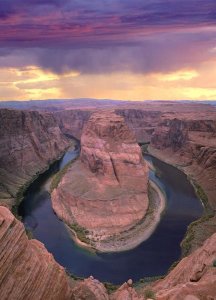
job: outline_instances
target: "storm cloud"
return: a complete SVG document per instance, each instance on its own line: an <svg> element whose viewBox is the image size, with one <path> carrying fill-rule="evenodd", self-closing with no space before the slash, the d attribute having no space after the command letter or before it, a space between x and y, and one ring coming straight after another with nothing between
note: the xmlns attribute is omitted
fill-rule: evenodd
<svg viewBox="0 0 216 300"><path fill-rule="evenodd" d="M216 0L171 0L151 0L147 1L135 0L90 0L0 0L0 24L1 28L0 35L0 66L5 67L16 66L23 67L30 64L39 66L57 73L64 73L73 70L82 73L107 73L121 71L129 71L141 73L166 72L192 66L198 64L215 55L210 50L216 46Z"/></svg>

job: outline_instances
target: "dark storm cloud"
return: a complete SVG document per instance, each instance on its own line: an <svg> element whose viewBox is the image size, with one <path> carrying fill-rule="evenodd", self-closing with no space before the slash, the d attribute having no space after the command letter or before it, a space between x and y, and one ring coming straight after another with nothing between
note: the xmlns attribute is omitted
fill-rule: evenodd
<svg viewBox="0 0 216 300"><path fill-rule="evenodd" d="M31 60L43 67L59 73L74 70L84 73L114 72L120 70L125 70L139 72L149 72L169 70L182 66L187 66L203 60L207 54L209 48L216 44L215 32L202 32L203 27L216 26L216 0L150 0L146 1L135 0L20 0L0 0L0 46L4 57L10 51L19 52L17 59L26 52L28 56L32 56ZM11 64L6 61L0 60L0 64ZM15 57L12 62L15 63Z"/></svg>

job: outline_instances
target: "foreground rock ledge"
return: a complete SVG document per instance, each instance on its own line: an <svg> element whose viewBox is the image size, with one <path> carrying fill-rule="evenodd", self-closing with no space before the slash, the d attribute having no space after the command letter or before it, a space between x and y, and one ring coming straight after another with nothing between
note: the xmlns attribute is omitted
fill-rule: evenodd
<svg viewBox="0 0 216 300"><path fill-rule="evenodd" d="M123 117L117 115L113 112L107 112L93 113L84 129L81 139L81 155L79 160L72 164L56 189L52 192L52 201L53 207L58 216L74 229L74 223L78 226L79 232L87 234L87 237L94 247L101 251L120 251L126 249L126 241L122 241L122 247L118 242L118 250L115 246L116 239L120 239L122 233L130 230L145 217L149 203L147 194L148 176L148 168L143 159L140 148L136 142L135 136L125 123Z"/></svg>
<svg viewBox="0 0 216 300"><path fill-rule="evenodd" d="M63 299L67 300L71 299L71 292L69 284L69 280L65 272L64 268L57 264L51 254L47 252L43 244L36 240L28 240L23 224L17 220L7 208L0 206L0 300L30 299L34 300L43 299L51 299L55 300Z"/></svg>

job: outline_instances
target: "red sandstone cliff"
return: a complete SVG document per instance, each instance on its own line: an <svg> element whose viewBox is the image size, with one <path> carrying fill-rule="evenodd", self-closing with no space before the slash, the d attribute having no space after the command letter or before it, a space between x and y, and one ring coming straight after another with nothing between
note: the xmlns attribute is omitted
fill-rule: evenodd
<svg viewBox="0 0 216 300"><path fill-rule="evenodd" d="M28 240L22 223L13 216L8 209L4 207L0 207L0 300L19 300L26 299L37 300L60 299L64 300L71 299L71 292L68 279L64 269L56 263L52 255L48 253L44 246L36 240Z"/></svg>
<svg viewBox="0 0 216 300"><path fill-rule="evenodd" d="M140 148L136 142L135 136L125 123L123 118L112 112L101 112L93 114L85 127L81 140L81 153L80 160L76 161L69 169L56 190L52 194L52 199L53 207L58 216L69 224L76 223L90 231L89 237L97 244L96 247L102 249L102 242L115 235L128 230L144 218L148 207L147 187L148 173L147 167L142 157Z"/></svg>
<svg viewBox="0 0 216 300"><path fill-rule="evenodd" d="M31 180L33 176L45 168L54 160L58 158L69 145L68 141L61 132L57 123L52 115L30 111L21 111L2 109L0 111L0 204L6 205L10 207L15 203L14 200L19 189L29 181Z"/></svg>

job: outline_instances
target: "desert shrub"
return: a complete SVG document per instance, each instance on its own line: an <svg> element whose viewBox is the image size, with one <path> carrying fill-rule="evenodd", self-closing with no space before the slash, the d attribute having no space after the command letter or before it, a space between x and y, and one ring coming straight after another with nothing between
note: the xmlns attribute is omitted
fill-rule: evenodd
<svg viewBox="0 0 216 300"><path fill-rule="evenodd" d="M153 291L149 289L147 289L147 291L146 289L144 293L145 299L151 299L155 300L156 298L154 291Z"/></svg>
<svg viewBox="0 0 216 300"><path fill-rule="evenodd" d="M88 244L89 242L90 244L90 241L88 237L86 236L89 232L88 230L75 223L71 225L70 224L71 229L75 231L79 240L83 242Z"/></svg>

